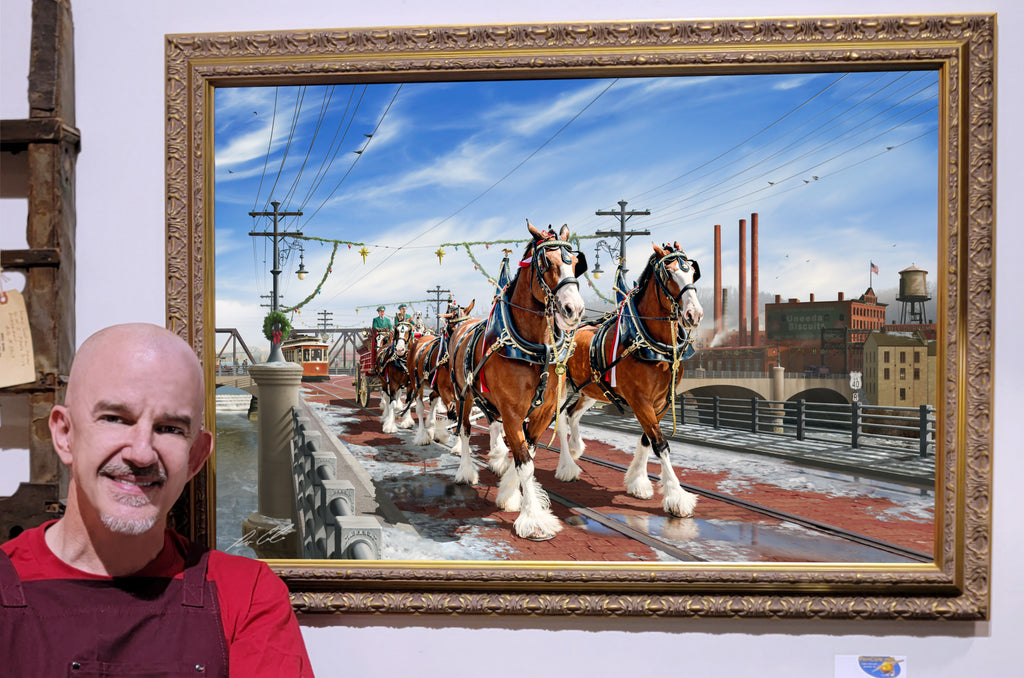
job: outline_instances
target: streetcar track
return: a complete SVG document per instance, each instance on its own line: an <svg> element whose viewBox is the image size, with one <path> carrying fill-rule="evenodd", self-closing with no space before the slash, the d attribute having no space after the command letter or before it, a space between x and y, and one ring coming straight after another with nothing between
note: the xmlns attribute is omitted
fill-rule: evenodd
<svg viewBox="0 0 1024 678"><path fill-rule="evenodd" d="M762 505L716 491L686 483L679 482L684 489L709 499L740 508L785 522L789 522L824 534L915 561L929 563L934 562L933 555L815 520ZM684 561L701 561L705 560L633 527L618 519L590 508L570 498L546 489L551 499L580 515L630 538ZM623 472L628 468L619 463L583 454L579 460ZM339 393L331 393L319 385L305 384L333 397L340 397ZM370 409L346 398L342 398L358 409L374 414ZM537 446L558 453L558 448L538 441ZM489 468L482 460L474 458L473 462L480 468ZM660 482L660 475L648 472L648 476L652 481ZM478 430L487 431L486 427L473 423ZM435 445L450 450L447 446L432 440Z"/></svg>

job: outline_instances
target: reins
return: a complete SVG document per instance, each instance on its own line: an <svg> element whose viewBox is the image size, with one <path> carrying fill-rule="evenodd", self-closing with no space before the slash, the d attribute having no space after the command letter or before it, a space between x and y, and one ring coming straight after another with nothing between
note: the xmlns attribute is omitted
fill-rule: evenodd
<svg viewBox="0 0 1024 678"><path fill-rule="evenodd" d="M543 251L555 247L569 251L570 243L552 237L546 240L535 242L529 266L545 297L542 311L511 302L511 292L519 282L521 267L511 281L497 291L491 314L499 314L500 330L495 341L485 348L480 360L474 367L463 389L463 399L467 390L471 388L489 358L500 349L507 346L537 358L541 369L536 390L526 417L530 417L535 409L543 404L547 387L548 369L553 363L558 382L556 403L563 393L567 362L573 353L575 329L565 334L556 328L555 319L557 304L556 294L564 285L580 283L575 276L564 276L552 289L544 279L544 273L549 265ZM516 329L509 309L514 309L540 316L546 317L546 335L541 342L534 343L520 336ZM557 430L559 412L556 406L554 423ZM542 353L535 347L546 347ZM531 298L541 303L530 291ZM466 341L473 341L468 335Z"/></svg>

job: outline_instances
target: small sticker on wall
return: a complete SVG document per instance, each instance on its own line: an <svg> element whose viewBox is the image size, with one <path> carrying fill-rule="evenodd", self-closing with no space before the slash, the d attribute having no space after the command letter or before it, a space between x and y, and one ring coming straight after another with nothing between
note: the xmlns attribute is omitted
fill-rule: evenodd
<svg viewBox="0 0 1024 678"><path fill-rule="evenodd" d="M908 678L906 657L893 655L835 655L835 678Z"/></svg>

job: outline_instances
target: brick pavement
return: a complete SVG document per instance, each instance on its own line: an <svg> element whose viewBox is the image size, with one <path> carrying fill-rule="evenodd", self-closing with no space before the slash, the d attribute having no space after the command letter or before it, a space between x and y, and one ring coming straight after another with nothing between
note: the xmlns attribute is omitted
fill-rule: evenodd
<svg viewBox="0 0 1024 678"><path fill-rule="evenodd" d="M339 438L350 444L375 448L374 455L381 460L408 464L409 472L383 484L397 507L403 511L442 518L448 539L456 538L471 525L474 536L501 542L509 559L541 561L659 561L659 554L641 543L594 525L565 507L553 502L552 509L567 525L552 541L536 542L515 538L511 530L516 514L498 510L494 503L498 479L485 467L481 469L479 483L471 487L457 486L452 482L457 459L439 447L417 448L409 443L412 433L385 434L380 431L379 407L374 396L370 404L371 412L355 411L349 414L356 419ZM740 541L740 560L844 560L841 546L824 545L812 556L785 543L772 546L771 531L779 529L781 521L706 498L699 501L695 519L668 519L660 507L660 494L647 501L627 496L622 488L622 472L582 461L583 475L579 481L567 484L553 478L557 453L538 450L536 476L545 488L639 527L653 526L656 532L686 550L696 545L708 560L729 560L731 552L710 537L733 529L738 535L720 537ZM933 521L906 517L885 517L897 504L881 496L842 497L811 491L797 491L748 480L730 493L744 499L930 554L934 536ZM677 468L681 482L716 490L732 481L730 473ZM335 378L332 388L338 397L307 395L307 399L351 407L351 378ZM598 441L588 441L587 453L628 465L630 455ZM487 450L486 434L475 434L470 441L474 450ZM698 533L715 545L697 544ZM661 465L652 463L648 470L658 474ZM408 490L426 485L429 492ZM541 441L548 442L550 430Z"/></svg>

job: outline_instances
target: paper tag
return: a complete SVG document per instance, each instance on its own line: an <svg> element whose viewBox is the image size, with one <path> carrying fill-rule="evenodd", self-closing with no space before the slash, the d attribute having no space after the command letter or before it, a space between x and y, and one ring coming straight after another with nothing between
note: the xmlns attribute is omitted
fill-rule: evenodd
<svg viewBox="0 0 1024 678"><path fill-rule="evenodd" d="M32 341L27 310L22 294L16 290L0 291L0 388L28 383L35 381L35 371Z"/></svg>

